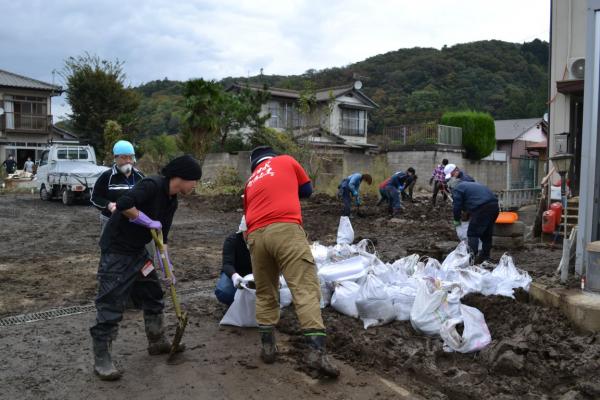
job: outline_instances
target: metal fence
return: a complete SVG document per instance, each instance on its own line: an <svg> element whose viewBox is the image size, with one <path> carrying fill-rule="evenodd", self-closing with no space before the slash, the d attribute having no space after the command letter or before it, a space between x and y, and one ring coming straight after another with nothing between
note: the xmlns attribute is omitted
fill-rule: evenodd
<svg viewBox="0 0 600 400"><path fill-rule="evenodd" d="M404 125L384 128L383 134L378 138L381 143L387 147L416 145L439 144L458 146L462 146L462 129L458 127L445 126L434 123Z"/></svg>
<svg viewBox="0 0 600 400"><path fill-rule="evenodd" d="M519 189L505 190L500 192L498 197L500 206L503 210L513 209L517 209L526 205L537 204L539 196L541 192L541 188L535 188L531 189Z"/></svg>

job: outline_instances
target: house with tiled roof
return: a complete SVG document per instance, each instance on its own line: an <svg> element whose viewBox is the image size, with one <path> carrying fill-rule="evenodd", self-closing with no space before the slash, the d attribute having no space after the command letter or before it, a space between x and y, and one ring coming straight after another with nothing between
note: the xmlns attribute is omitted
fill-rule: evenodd
<svg viewBox="0 0 600 400"><path fill-rule="evenodd" d="M62 94L62 87L0 69L0 164L10 155L14 155L20 170L29 156L33 161L38 159L43 149L50 140L75 139L73 135L68 132L53 126L53 120L51 98Z"/></svg>
<svg viewBox="0 0 600 400"><path fill-rule="evenodd" d="M302 113L299 103L302 95L301 91L272 87L266 87L254 84L236 83L229 87L227 91L239 91L244 89L255 90L266 90L270 95L270 99L262 108L262 113L271 115L265 124L269 127L281 131L286 131L297 136L300 142L304 141L318 147L335 148L361 152L378 147L368 143L368 114L379 106L361 91L361 82L335 87L318 89L312 92L314 105L309 113Z"/></svg>

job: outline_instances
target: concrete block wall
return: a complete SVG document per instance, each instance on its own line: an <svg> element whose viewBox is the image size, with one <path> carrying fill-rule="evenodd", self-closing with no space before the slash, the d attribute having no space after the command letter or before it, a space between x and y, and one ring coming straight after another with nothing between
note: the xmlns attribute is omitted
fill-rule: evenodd
<svg viewBox="0 0 600 400"><path fill-rule="evenodd" d="M430 190L429 182L433 169L445 158L473 177L473 178L496 191L504 190L506 187L506 162L496 161L472 161L464 158L462 150L445 148L440 149L431 149L387 152L387 157L391 173L400 170L405 170L409 167L414 167L419 178L416 186L417 190L422 189Z"/></svg>

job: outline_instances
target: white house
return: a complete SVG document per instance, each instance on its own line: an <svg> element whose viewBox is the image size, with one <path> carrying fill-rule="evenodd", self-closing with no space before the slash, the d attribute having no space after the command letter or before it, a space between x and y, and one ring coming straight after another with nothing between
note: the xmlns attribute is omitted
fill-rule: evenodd
<svg viewBox="0 0 600 400"><path fill-rule="evenodd" d="M317 104L309 114L303 114L300 110L299 102L301 98L301 91L271 87L265 89L270 95L270 99L262 108L263 114L269 113L270 117L266 125L277 130L288 131L313 145L328 147L335 147L366 150L377 146L368 143L368 112L379 106L361 91L361 83L357 81L349 85L315 90L314 95ZM237 91L245 89L256 90L265 90L261 85L236 83L227 89Z"/></svg>

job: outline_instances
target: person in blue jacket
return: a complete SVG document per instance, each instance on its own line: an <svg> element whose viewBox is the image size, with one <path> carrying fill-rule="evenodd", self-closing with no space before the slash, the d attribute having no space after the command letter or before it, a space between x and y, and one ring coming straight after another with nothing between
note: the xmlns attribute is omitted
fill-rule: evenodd
<svg viewBox="0 0 600 400"><path fill-rule="evenodd" d="M490 189L480 183L463 181L453 177L448 184L452 192L453 204L453 225L458 227L461 223L461 211L467 211L470 215L470 219L467 234L468 240L468 244L475 257L475 263L479 264L484 261L490 260L490 255L492 244L493 228L499 213L499 206L497 197ZM478 253L479 242L481 239L482 245L481 252Z"/></svg>
<svg viewBox="0 0 600 400"><path fill-rule="evenodd" d="M416 172L414 168L410 167L405 171L401 171L397 172L390 177L385 188L389 205L389 210L392 217L396 216L404 208L401 201L401 194L406 188L410 186L413 181Z"/></svg>
<svg viewBox="0 0 600 400"><path fill-rule="evenodd" d="M338 187L339 189L338 196L342 198L344 205L342 215L345 216L350 216L351 212L352 196L354 199L356 206L361 206L360 189L360 185L364 179L370 186L372 183L372 177L368 174L363 174L356 172L344 179L343 178Z"/></svg>

